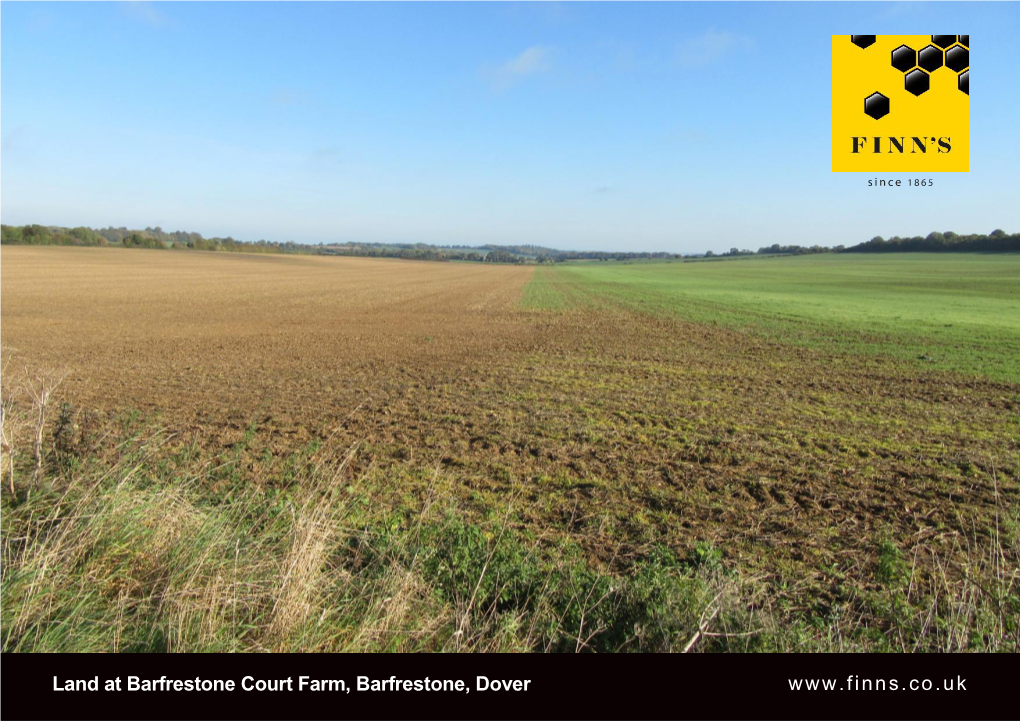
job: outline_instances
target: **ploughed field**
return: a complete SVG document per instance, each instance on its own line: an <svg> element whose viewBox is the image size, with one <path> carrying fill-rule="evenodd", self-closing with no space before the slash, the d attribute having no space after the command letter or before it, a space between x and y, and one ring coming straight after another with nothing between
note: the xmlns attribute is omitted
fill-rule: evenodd
<svg viewBox="0 0 1020 721"><path fill-rule="evenodd" d="M590 563L619 574L664 548L679 558L709 557L772 588L772 605L826 619L870 593L879 594L901 566L917 585L971 576L1015 578L1018 488L1020 266L1016 255L837 255L684 263L582 263L543 267L110 249L7 247L2 249L2 339L7 387L27 370L65 375L56 395L78 417L111 427L142 423L168 429L172 444L194 443L209 453L233 453L252 482L274 483L262 472L277 458L324 444L353 449L347 473L372 480L364 502L410 516L437 494L474 519L506 518L510 528L550 546L569 541Z"/></svg>

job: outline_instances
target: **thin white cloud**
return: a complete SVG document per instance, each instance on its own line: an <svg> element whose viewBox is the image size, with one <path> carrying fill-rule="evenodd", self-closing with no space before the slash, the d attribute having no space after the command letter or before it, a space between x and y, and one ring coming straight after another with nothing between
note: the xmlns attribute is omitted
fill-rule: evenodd
<svg viewBox="0 0 1020 721"><path fill-rule="evenodd" d="M710 29L699 35L685 40L678 45L676 53L677 61L684 67L696 67L711 64L732 53L753 50L754 42L751 38L731 32Z"/></svg>
<svg viewBox="0 0 1020 721"><path fill-rule="evenodd" d="M882 5L882 12L878 13L877 17L883 19L900 17L917 12L917 7L919 3L913 2L898 2L886 6Z"/></svg>
<svg viewBox="0 0 1020 721"><path fill-rule="evenodd" d="M177 22L167 16L153 3L140 0L133 0L128 2L118 3L122 12L137 21L155 27L177 27Z"/></svg>
<svg viewBox="0 0 1020 721"><path fill-rule="evenodd" d="M531 46L515 57L494 68L486 68L483 72L494 89L499 90L504 90L526 77L546 72L551 68L550 49L540 46Z"/></svg>

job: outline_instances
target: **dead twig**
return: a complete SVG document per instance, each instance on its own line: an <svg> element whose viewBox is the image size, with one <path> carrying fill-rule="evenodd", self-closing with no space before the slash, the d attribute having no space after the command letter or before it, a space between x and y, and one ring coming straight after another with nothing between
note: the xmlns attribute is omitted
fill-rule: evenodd
<svg viewBox="0 0 1020 721"><path fill-rule="evenodd" d="M688 653L694 646L705 634L714 618L718 615L719 607L715 607L715 603L723 595L721 590L709 603L701 615L698 629L685 646L681 653Z"/></svg>
<svg viewBox="0 0 1020 721"><path fill-rule="evenodd" d="M43 461L43 437L47 407L53 395L66 376L66 374L51 378L46 378L36 375L34 381L30 377L27 384L36 412L35 437L33 446L34 460L34 466L31 480L27 493L29 497L32 490L37 483L42 471Z"/></svg>

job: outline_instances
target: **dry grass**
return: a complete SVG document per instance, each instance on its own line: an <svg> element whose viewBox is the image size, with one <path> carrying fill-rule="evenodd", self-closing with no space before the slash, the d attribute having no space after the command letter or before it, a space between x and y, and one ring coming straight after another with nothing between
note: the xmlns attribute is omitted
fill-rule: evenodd
<svg viewBox="0 0 1020 721"><path fill-rule="evenodd" d="M246 478L230 501L208 491L231 462L209 462L168 435L154 432L128 436L101 454L63 468L47 453L43 478L30 495L27 479L3 498L2 626L4 651L466 651L585 650L597 646L598 636L630 628L618 642L624 648L662 645L663 630L616 622L613 615L629 603L628 580L607 577L564 555L545 554L538 543L509 537L509 510L488 530L476 535L456 510L431 497L404 527L369 504L361 481L349 472L352 451L324 450L301 461L301 471L277 493L266 494L266 477ZM683 570L672 580L655 580L683 593L660 602L681 604L685 617L706 616L705 598L714 618L722 593L709 588L737 589L737 579ZM664 633L675 645L687 631L678 627ZM20 416L29 421L38 411L29 405ZM530 590L518 595L520 579L526 577Z"/></svg>
<svg viewBox="0 0 1020 721"><path fill-rule="evenodd" d="M588 566L571 547L551 547L512 528L513 508L477 525L433 494L403 523L368 502L375 480L351 474L352 449L325 448L299 460L300 472L268 494L266 471L245 477L227 497L209 491L236 460L207 458L170 436L152 430L129 435L103 453L63 468L47 453L41 480L29 495L30 475L3 499L2 643L4 651L611 651L885 650L910 651L1017 651L1016 519L1005 510L991 538L976 533L956 555L973 560L965 569L937 557L928 565L904 558L892 544L880 548L879 588L840 613L807 613L788 605L789 595L725 565L712 546L685 560L657 554L618 576ZM38 410L29 406L22 415L29 427Z"/></svg>

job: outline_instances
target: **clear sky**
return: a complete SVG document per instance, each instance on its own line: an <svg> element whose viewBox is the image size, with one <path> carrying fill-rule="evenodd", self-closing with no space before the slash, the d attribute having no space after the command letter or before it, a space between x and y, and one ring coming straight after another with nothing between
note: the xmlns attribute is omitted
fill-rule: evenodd
<svg viewBox="0 0 1020 721"><path fill-rule="evenodd" d="M430 242L442 244L531 243L571 249L702 251L785 243L852 244L875 236L1020 229L1020 3L596 3L537 4L151 3L1 3L0 8L0 130L2 145L0 212L4 223L177 228L250 240ZM844 33L915 34L934 32L970 33L976 77L970 103L971 169L968 174L935 174L937 186L927 192L868 190L864 176L830 172L831 35Z"/></svg>

